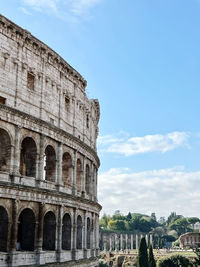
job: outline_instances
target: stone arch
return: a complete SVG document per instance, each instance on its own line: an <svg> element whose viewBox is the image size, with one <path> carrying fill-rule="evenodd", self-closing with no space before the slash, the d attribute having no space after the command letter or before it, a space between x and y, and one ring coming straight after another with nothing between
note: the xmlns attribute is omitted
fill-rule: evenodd
<svg viewBox="0 0 200 267"><path fill-rule="evenodd" d="M71 248L71 219L70 215L66 213L63 218L62 225L62 249L65 250L70 250Z"/></svg>
<svg viewBox="0 0 200 267"><path fill-rule="evenodd" d="M90 249L91 247L91 227L90 218L87 218L87 249Z"/></svg>
<svg viewBox="0 0 200 267"><path fill-rule="evenodd" d="M21 144L21 148L20 163L20 173L25 176L34 177L36 177L36 167L37 153L37 149L35 141L31 137L28 137L24 138Z"/></svg>
<svg viewBox="0 0 200 267"><path fill-rule="evenodd" d="M80 192L81 192L82 186L82 163L80 159L77 159L76 172L76 183L77 191Z"/></svg>
<svg viewBox="0 0 200 267"><path fill-rule="evenodd" d="M6 252L7 250L8 233L8 214L5 208L1 206L0 207L0 251L2 252Z"/></svg>
<svg viewBox="0 0 200 267"><path fill-rule="evenodd" d="M44 174L45 180L55 182L56 166L56 154L54 148L50 145L48 145L45 150L44 157L44 168L45 176Z"/></svg>
<svg viewBox="0 0 200 267"><path fill-rule="evenodd" d="M67 152L66 151L63 155L62 162L62 178L64 185L69 186L71 185L71 174L72 164L72 160L71 155Z"/></svg>
<svg viewBox="0 0 200 267"><path fill-rule="evenodd" d="M90 193L90 182L91 184L90 177L91 179L90 172L90 168L88 164L86 166L85 181L85 189L87 194L89 195Z"/></svg>
<svg viewBox="0 0 200 267"><path fill-rule="evenodd" d="M80 215L78 215L77 220L77 249L82 249L82 227L83 229L82 219Z"/></svg>
<svg viewBox="0 0 200 267"><path fill-rule="evenodd" d="M18 221L18 225L17 242L17 249L19 250L30 251L34 251L35 233L35 225L36 221L35 220L35 216L34 212L30 209L29 208L25 208L20 214Z"/></svg>
<svg viewBox="0 0 200 267"><path fill-rule="evenodd" d="M2 171L9 172L10 168L11 152L11 139L7 131L1 128L0 131L0 171Z"/></svg>
<svg viewBox="0 0 200 267"><path fill-rule="evenodd" d="M55 214L51 211L50 211L46 213L44 217L43 234L43 250L55 250L56 231L56 219Z"/></svg>

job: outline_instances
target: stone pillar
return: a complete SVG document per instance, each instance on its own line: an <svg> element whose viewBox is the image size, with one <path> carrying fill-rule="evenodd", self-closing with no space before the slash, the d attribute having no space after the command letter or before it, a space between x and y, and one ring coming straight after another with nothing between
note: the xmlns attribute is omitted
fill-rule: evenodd
<svg viewBox="0 0 200 267"><path fill-rule="evenodd" d="M97 169L95 165L92 165L95 167L93 168L94 170L93 174L94 172L94 201L97 201Z"/></svg>
<svg viewBox="0 0 200 267"><path fill-rule="evenodd" d="M57 252L56 254L57 262L60 262L61 258L62 244L62 225L63 213L63 209L62 205L59 205L58 216L58 221L56 227L57 228L56 231L57 237L56 244L56 248Z"/></svg>
<svg viewBox="0 0 200 267"><path fill-rule="evenodd" d="M108 250L112 251L112 236L109 236L109 241L110 249Z"/></svg>
<svg viewBox="0 0 200 267"><path fill-rule="evenodd" d="M90 196L91 200L94 200L94 166L92 163L91 165L90 180Z"/></svg>
<svg viewBox="0 0 200 267"><path fill-rule="evenodd" d="M42 249L43 235L43 210L44 204L40 202L39 204L38 202L38 220L37 218L38 222L37 232L36 249L37 253L36 256L36 264L39 265L40 263L40 257Z"/></svg>
<svg viewBox="0 0 200 267"><path fill-rule="evenodd" d="M153 247L153 237L151 233L150 236L150 243Z"/></svg>
<svg viewBox="0 0 200 267"><path fill-rule="evenodd" d="M92 213L91 228L91 245L92 253L92 257L94 257L95 249L95 226L94 213Z"/></svg>
<svg viewBox="0 0 200 267"><path fill-rule="evenodd" d="M124 235L120 234L120 250L123 250L123 236Z"/></svg>
<svg viewBox="0 0 200 267"><path fill-rule="evenodd" d="M148 248L148 235L146 233L145 238L147 246Z"/></svg>
<svg viewBox="0 0 200 267"><path fill-rule="evenodd" d="M20 165L20 156L21 152L20 141L20 132L21 128L19 126L15 126L15 137L14 142L15 146L14 151L14 157L13 174L15 175L19 175Z"/></svg>
<svg viewBox="0 0 200 267"><path fill-rule="evenodd" d="M18 201L14 199L12 199L12 220L10 236L10 248L8 262L8 266L12 266L13 260L13 254L15 253L17 244L17 219L18 205Z"/></svg>
<svg viewBox="0 0 200 267"><path fill-rule="evenodd" d="M72 194L75 195L76 195L76 190L77 192L76 187L76 176L77 162L77 150L74 150L74 154L73 165L73 173L72 188Z"/></svg>
<svg viewBox="0 0 200 267"><path fill-rule="evenodd" d="M128 234L126 234L126 251L128 248Z"/></svg>
<svg viewBox="0 0 200 267"><path fill-rule="evenodd" d="M86 187L86 165L85 167L86 162L86 158L84 155L83 160L83 176L82 189L81 190L83 195L81 196L85 197Z"/></svg>
<svg viewBox="0 0 200 267"><path fill-rule="evenodd" d="M106 252L106 244L107 244L105 240L104 242L104 252Z"/></svg>
<svg viewBox="0 0 200 267"><path fill-rule="evenodd" d="M99 216L100 215L96 214L96 256L99 256Z"/></svg>
<svg viewBox="0 0 200 267"><path fill-rule="evenodd" d="M84 217L83 232L83 246L84 254L84 258L87 258L87 211L84 211Z"/></svg>
<svg viewBox="0 0 200 267"><path fill-rule="evenodd" d="M115 251L117 252L119 248L118 247L118 237L116 233L115 236Z"/></svg>
<svg viewBox="0 0 200 267"><path fill-rule="evenodd" d="M40 134L40 144L39 159L38 175L37 179L41 181L45 179L44 174L44 154L45 150L44 152L45 144L45 138L46 138L44 134Z"/></svg>
<svg viewBox="0 0 200 267"><path fill-rule="evenodd" d="M57 170L57 178L56 183L59 190L59 187L63 184L62 179L62 161L63 151L63 147L62 143L59 143L58 146L58 155Z"/></svg>
<svg viewBox="0 0 200 267"><path fill-rule="evenodd" d="M139 248L139 241L138 234L136 234L136 250L140 249Z"/></svg>
<svg viewBox="0 0 200 267"><path fill-rule="evenodd" d="M131 248L129 249L133 250L133 235L131 233Z"/></svg>
<svg viewBox="0 0 200 267"><path fill-rule="evenodd" d="M73 208L73 219L72 232L73 230L72 235L72 260L76 260L76 250L77 234L77 209L75 208Z"/></svg>

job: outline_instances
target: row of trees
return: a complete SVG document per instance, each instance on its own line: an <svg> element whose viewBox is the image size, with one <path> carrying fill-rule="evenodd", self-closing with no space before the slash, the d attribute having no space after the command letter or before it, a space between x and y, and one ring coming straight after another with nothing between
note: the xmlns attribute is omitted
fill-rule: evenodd
<svg viewBox="0 0 200 267"><path fill-rule="evenodd" d="M126 215L121 215L120 211L116 211L114 215L111 216L104 214L100 220L100 229L110 231L121 231L119 232L128 231L136 231L145 233L149 233L153 234L154 246L161 248L174 241L177 240L180 235L187 232L191 232L195 231L194 228L195 223L200 221L198 217L185 217L181 215L178 215L174 212L171 213L166 220L162 216L158 221L154 212L149 216L144 214L134 213L130 213L130 212Z"/></svg>

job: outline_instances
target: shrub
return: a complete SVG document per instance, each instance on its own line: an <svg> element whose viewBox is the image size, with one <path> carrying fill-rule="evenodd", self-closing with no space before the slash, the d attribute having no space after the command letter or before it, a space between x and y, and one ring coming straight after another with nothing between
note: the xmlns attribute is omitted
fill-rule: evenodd
<svg viewBox="0 0 200 267"><path fill-rule="evenodd" d="M192 266L192 265L189 260L185 257L180 255L172 255L172 256L162 259L158 261L158 267L187 267Z"/></svg>

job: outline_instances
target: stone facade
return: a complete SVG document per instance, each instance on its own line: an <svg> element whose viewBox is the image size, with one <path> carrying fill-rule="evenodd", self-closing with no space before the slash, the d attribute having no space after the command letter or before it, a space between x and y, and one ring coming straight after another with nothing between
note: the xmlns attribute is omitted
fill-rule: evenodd
<svg viewBox="0 0 200 267"><path fill-rule="evenodd" d="M61 266L84 266L91 267L98 266L99 246L99 214L101 207L97 201L97 174L100 162L96 152L96 141L98 133L98 124L100 113L98 99L88 99L85 91L86 83L82 76L49 47L34 37L27 31L0 15L0 266L54 266L54 263Z"/></svg>
<svg viewBox="0 0 200 267"><path fill-rule="evenodd" d="M195 248L199 246L200 244L200 233L194 233L191 232L184 234L179 237L180 245L181 248Z"/></svg>

